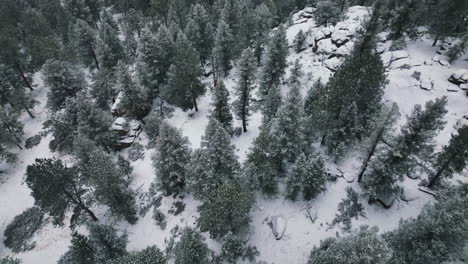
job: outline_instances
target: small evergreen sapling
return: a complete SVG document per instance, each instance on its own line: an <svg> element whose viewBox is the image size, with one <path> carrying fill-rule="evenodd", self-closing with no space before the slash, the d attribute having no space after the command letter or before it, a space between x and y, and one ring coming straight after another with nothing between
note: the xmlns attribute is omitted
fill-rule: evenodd
<svg viewBox="0 0 468 264"><path fill-rule="evenodd" d="M302 29L296 34L296 35L293 42L293 46L296 53L300 53L301 51L305 49L306 40L306 36Z"/></svg>

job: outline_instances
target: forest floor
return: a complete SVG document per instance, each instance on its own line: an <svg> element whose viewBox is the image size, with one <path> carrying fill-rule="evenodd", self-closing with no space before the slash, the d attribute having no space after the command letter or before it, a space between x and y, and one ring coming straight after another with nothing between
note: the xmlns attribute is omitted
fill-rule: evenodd
<svg viewBox="0 0 468 264"><path fill-rule="evenodd" d="M357 148L341 161L337 163L332 160L327 161L328 170L342 170L345 176L327 184L327 190L309 202L285 200L281 192L276 198L267 198L259 193L251 215L252 219L249 243L261 252L256 261L268 263L306 263L310 250L324 238L344 233L339 226L330 228L330 224L336 215L338 203L346 196L346 187L351 187L358 192L362 191L354 177L360 169L360 153ZM444 66L437 62L429 63L436 54L438 47L431 47L432 40L424 37L418 40L408 40L406 49L408 56L404 60L409 67L397 67L394 62L388 66L388 76L389 82L385 90L384 100L398 103L401 114L398 124L404 124L406 115L410 114L415 104L425 104L425 102L442 96L448 96L448 110L446 127L436 138L438 150L447 143L455 126L464 116L468 116L468 96L457 86L447 81L450 75L460 69L468 69L468 61L461 59L450 65ZM172 235L171 230L175 227L193 226L198 216L197 207L200 203L189 194L182 198L165 197L159 209L166 214L167 227L163 230L154 222L152 208L133 225L116 220L109 216L105 207L94 207L100 222L112 224L129 235L128 250L139 250L151 245L156 245L162 249L166 248ZM18 152L18 161L13 165L0 167L5 172L0 175L0 241L4 240L3 233L7 225L15 216L34 204L30 191L24 183L26 166L34 162L34 158L53 157L69 160L69 156L50 152L48 147L50 136L44 138L38 146ZM378 226L381 232L396 228L400 219L417 216L425 204L432 201L433 197L418 190L419 179L406 178L404 184L405 193L412 198L410 202L399 200L388 210L376 204L369 205L364 198L359 198L365 209L366 217L352 221L353 228L363 225ZM15 255L0 242L0 256L13 255L21 259L24 264L54 264L70 245L71 234L68 226L55 227L50 223L35 234L36 247L32 250ZM208 113L211 96L209 91L199 102L199 112L189 114L176 108L168 122L182 130L184 135L188 137L194 149L200 146L201 137L208 122ZM288 61L291 68L296 59L300 60L304 74L301 80L303 96L318 78L326 82L332 74L331 70L325 66L327 62L319 62L323 56L314 52L312 46L297 54L291 47ZM36 118L32 119L25 115L21 118L25 125L25 138L38 134L42 131L42 124L47 118L46 98L47 88L43 85L41 72L34 75L35 97L38 102L34 108ZM150 160L154 149L145 149L144 158L131 163L134 168L132 187L145 194L156 177ZM249 148L253 140L258 134L262 115L257 111L250 119L248 132L232 139L241 162L245 160ZM287 34L290 44L300 28L314 37L320 29L310 17L288 27ZM287 219L287 228L284 237L280 240L276 240L266 219L274 216L281 216ZM355 28L361 23L368 12L365 7L351 7L344 25ZM433 83L433 88L428 90L421 89L412 76L415 70L421 72L421 80L426 80ZM225 81L233 99L236 80L236 68L235 67ZM175 215L168 212L176 201L182 201L186 206L182 213ZM209 247L219 253L220 245L205 234ZM148 143L143 132L138 140L141 145ZM391 55L385 52L381 55L385 63ZM312 222L307 212L307 208L317 219ZM386 49L391 44L387 41L380 44ZM292 21L299 21L300 14L296 14ZM289 89L285 84L282 91L285 95ZM205 84L211 85L211 79L206 79ZM129 150L125 150L122 154L127 155ZM281 182L280 191L285 188Z"/></svg>

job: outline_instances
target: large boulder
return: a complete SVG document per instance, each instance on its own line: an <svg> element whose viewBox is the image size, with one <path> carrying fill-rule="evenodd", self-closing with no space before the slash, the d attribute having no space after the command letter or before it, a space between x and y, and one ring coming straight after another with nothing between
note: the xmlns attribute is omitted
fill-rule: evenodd
<svg viewBox="0 0 468 264"><path fill-rule="evenodd" d="M331 39L324 39L318 42L317 41L316 52L318 54L330 54L337 50L336 46L332 43Z"/></svg>
<svg viewBox="0 0 468 264"><path fill-rule="evenodd" d="M334 72L336 71L341 64L341 60L336 57L335 57L328 59L324 61L324 66L330 70Z"/></svg>
<svg viewBox="0 0 468 264"><path fill-rule="evenodd" d="M271 228L276 240L280 240L284 235L287 228L287 219L286 219L282 216L273 216L268 223L268 224Z"/></svg>
<svg viewBox="0 0 468 264"><path fill-rule="evenodd" d="M457 85L464 84L468 83L468 70L466 69L461 69L463 70L459 70L454 73L449 77L449 81Z"/></svg>
<svg viewBox="0 0 468 264"><path fill-rule="evenodd" d="M334 32L333 33L331 37L333 45L334 44L338 47L339 47L345 44L350 41L350 38L348 36L348 32L344 30L338 30Z"/></svg>

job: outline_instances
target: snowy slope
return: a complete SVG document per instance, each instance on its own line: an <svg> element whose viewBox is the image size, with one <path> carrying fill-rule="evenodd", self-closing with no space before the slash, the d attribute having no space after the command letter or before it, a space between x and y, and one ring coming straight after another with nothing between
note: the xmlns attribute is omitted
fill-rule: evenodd
<svg viewBox="0 0 468 264"><path fill-rule="evenodd" d="M345 177L328 183L327 190L308 203L300 201L292 202L284 199L282 195L274 199L264 197L258 194L256 203L251 214L252 218L250 243L258 248L260 255L257 260L269 263L305 263L311 249L322 239L342 232L338 227L329 230L328 224L334 219L338 203L345 197L345 187L350 186L359 192L360 188L356 182L351 182L360 165L358 153L350 153L348 158L339 164L327 163L330 168L339 168L345 173ZM402 116L398 123L405 123L405 115L409 114L415 104L423 104L429 100L446 95L449 101L446 127L436 139L439 147L447 143L455 125L463 116L468 115L468 97L456 86L447 81L450 75L458 69L468 69L468 62L460 60L452 65L444 66L435 62L430 65L423 64L436 55L436 48L431 47L431 39L415 41L408 41L407 53L410 57L402 59L412 68L398 68L395 64L389 66L388 75L389 83L386 88L384 99L398 103ZM163 231L152 218L152 209L133 226L123 222L117 222L106 215L106 208L101 207L94 208L101 222L112 223L120 230L128 232L130 241L127 250L139 250L153 244L165 249L171 236L171 229L177 226L193 226L198 215L197 210L198 202L189 195L183 198L186 208L178 217L166 213L177 199L169 197L163 199L160 208L167 216L167 226ZM58 155L48 150L49 137L42 139L41 144L31 149L19 152L18 161L14 166L6 168L6 173L0 174L0 240L3 240L3 231L14 216L34 204L28 188L23 183L26 166L39 157L52 157ZM323 33L323 28L317 27L312 19L302 18L298 12L293 18L293 24L286 30L290 45L295 36L301 29L308 34L308 42L312 45L297 55L291 48L288 60L291 66L295 60L299 59L303 66L304 76L301 81L303 85L302 91L303 95L319 78L326 82L333 73L330 69L336 68L343 59L327 59L327 51L335 52L338 48L323 44L315 51L315 38ZM417 190L418 180L406 179L405 186L407 192L416 199L408 203L399 200L389 211L375 205L370 206L362 199L367 217L353 222L353 227L365 224L378 226L382 232L397 227L399 219L416 216L427 202L431 202L431 197ZM55 263L68 248L70 237L70 231L66 226L62 228L49 224L36 234L36 249L15 255L26 264ZM194 149L199 147L201 138L208 120L207 116L211 97L209 91L199 102L200 111L190 116L177 108L168 122L181 129L190 140ZM36 97L39 102L34 111L38 118L23 117L26 137L39 133L47 116L45 105L47 89L43 84L40 73L34 79ZM145 151L145 158L132 163L134 170L134 178L132 187L142 193L147 192L155 176L152 168L151 157L154 149ZM244 160L253 139L258 135L262 115L257 112L251 118L248 132L232 139L240 160ZM368 13L367 7L351 7L346 20L332 30L355 32ZM287 228L284 237L280 240L276 240L265 219L280 216L287 220ZM415 85L412 76L414 71L420 71L423 79L432 81L434 88L428 92ZM224 80L232 96L235 87L236 69ZM0 256L12 255L10 251L0 242ZM207 238L208 245L215 251L219 251L219 244ZM311 221L305 208L310 208L310 212L318 218L314 222ZM387 52L382 54L383 59L393 56ZM143 134L139 140L145 146L146 140ZM283 94L287 93L288 87L283 87ZM205 80L209 85L212 80ZM389 43L380 44L387 47ZM354 42L351 36L349 43Z"/></svg>

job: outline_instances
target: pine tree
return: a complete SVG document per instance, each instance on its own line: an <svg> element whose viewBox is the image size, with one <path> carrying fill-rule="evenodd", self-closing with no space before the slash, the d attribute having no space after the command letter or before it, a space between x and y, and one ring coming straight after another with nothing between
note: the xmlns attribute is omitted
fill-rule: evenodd
<svg viewBox="0 0 468 264"><path fill-rule="evenodd" d="M209 231L211 238L221 238L229 232L238 233L239 231L248 229L250 218L249 214L254 201L253 195L251 194L249 190L245 190L237 183L232 182L228 183L225 183L216 189L211 190L207 198L204 202L198 209L200 213L200 217L198 223L202 232Z"/></svg>
<svg viewBox="0 0 468 264"><path fill-rule="evenodd" d="M120 166L112 156L100 148L95 146L93 142L87 139L78 137L75 141L75 145L74 149L76 160L76 165L81 177L87 179L94 188L93 194L97 201L108 206L113 214L125 218L129 223L133 224L138 220L137 215L135 201L135 193L129 186L129 172L124 168Z"/></svg>
<svg viewBox="0 0 468 264"><path fill-rule="evenodd" d="M468 151L467 147L468 143L468 126L465 125L459 128L449 141L448 145L443 148L441 152L439 152L436 159L434 163L436 171L430 177L430 181L427 187L431 188L440 183L441 177L446 178L452 178L454 173L460 173L465 169L468 158Z"/></svg>
<svg viewBox="0 0 468 264"><path fill-rule="evenodd" d="M24 83L19 76L15 73L14 69L12 69L3 64L0 64L0 105L4 106L8 105L12 107L15 112L20 112L23 110L27 112L30 118L36 118L31 111L31 109L35 103L30 96L26 93Z"/></svg>
<svg viewBox="0 0 468 264"><path fill-rule="evenodd" d="M127 115L132 118L139 120L141 120L147 115L151 108L151 103L149 93L146 87L138 85L131 76L128 71L128 67L119 61L117 72L117 85L119 90L123 92L124 95L121 102L122 108L126 110Z"/></svg>
<svg viewBox="0 0 468 264"><path fill-rule="evenodd" d="M126 233L119 235L116 229L109 225L99 225L95 224L90 226L89 243L94 250L95 254L95 259L97 263L103 263L107 261L119 258L127 254L126 248L128 241L128 237Z"/></svg>
<svg viewBox="0 0 468 264"><path fill-rule="evenodd" d="M15 144L19 149L23 149L20 144L23 134L23 124L18 120L20 113L16 111L7 105L0 105L0 161L12 162L16 160L16 154L9 151L10 145Z"/></svg>
<svg viewBox="0 0 468 264"><path fill-rule="evenodd" d="M256 68L254 54L252 49L248 48L242 52L239 64L239 71L238 84L236 88L236 99L233 104L234 111L237 118L242 121L243 130L244 134L247 130L248 120L251 114L251 92L253 88L255 81L255 72Z"/></svg>
<svg viewBox="0 0 468 264"><path fill-rule="evenodd" d="M259 80L260 83L259 92L262 98L263 98L268 94L270 89L274 86L280 84L280 81L285 72L287 65L286 58L288 54L288 45L286 37L285 29L281 27L273 33L268 42L267 49L264 54L262 59Z"/></svg>
<svg viewBox="0 0 468 264"><path fill-rule="evenodd" d="M282 104L282 98L279 87L275 85L270 88L270 89L267 95L266 96L264 101L261 106L262 118L262 124L267 124L276 117L278 110Z"/></svg>
<svg viewBox="0 0 468 264"><path fill-rule="evenodd" d="M217 83L213 90L211 108L210 114L210 118L215 118L231 136L233 132L233 118L230 107L229 102L229 92L222 81Z"/></svg>
<svg viewBox="0 0 468 264"><path fill-rule="evenodd" d="M220 20L216 31L215 40L212 53L212 59L214 78L217 80L227 76L228 72L232 67L231 61L233 58L233 47L234 37L231 31L230 27L224 20Z"/></svg>
<svg viewBox="0 0 468 264"><path fill-rule="evenodd" d="M427 205L417 217L399 221L399 226L396 230L385 233L383 236L393 251L393 255L388 263L393 264L409 264L438 263L446 263L453 254L457 254L462 251L468 236L468 211L466 206L467 200L466 184L455 188L451 188L446 191L439 194L436 202L432 205Z"/></svg>
<svg viewBox="0 0 468 264"><path fill-rule="evenodd" d="M196 49L199 53L202 64L204 64L208 59L210 55L212 48L214 39L213 38L213 32L214 30L210 20L209 14L201 4L197 3L191 5L189 13L189 21L184 31L188 38L193 44ZM188 31L193 32L188 34Z"/></svg>
<svg viewBox="0 0 468 264"><path fill-rule="evenodd" d="M392 258L392 250L389 246L378 234L378 227L370 228L367 226L362 226L354 233L348 236L337 238L328 238L320 242L320 246L313 249L309 258L308 264L331 264L333 263L348 264L360 263L365 264L386 264Z"/></svg>
<svg viewBox="0 0 468 264"><path fill-rule="evenodd" d="M268 33L271 28L273 24L273 16L268 7L265 3L261 3L254 11L254 21L255 25L254 40L253 38L254 44L254 52L257 64L260 64L264 49L265 44L268 38Z"/></svg>
<svg viewBox="0 0 468 264"><path fill-rule="evenodd" d="M73 148L73 142L74 138L77 133L78 121L77 117L78 115L78 107L76 98L67 98L64 105L63 110L52 113L48 120L42 125L47 133L51 133L53 138L49 143L49 147L51 151L71 151Z"/></svg>
<svg viewBox="0 0 468 264"><path fill-rule="evenodd" d="M190 42L182 31L179 31L175 47L176 47L176 54L174 58L174 62L169 69L167 74L168 80L163 92L162 93L162 97L170 103L178 106L185 110L194 108L198 112L197 98L205 93L205 88L200 80L202 73L198 54Z"/></svg>
<svg viewBox="0 0 468 264"><path fill-rule="evenodd" d="M0 264L21 264L22 262L21 260L7 256L5 257L0 259Z"/></svg>
<svg viewBox="0 0 468 264"><path fill-rule="evenodd" d="M117 66L117 64L120 60L124 60L125 58L124 50L121 42L119 38L118 39L119 31L115 30L109 23L102 23L99 29L99 37L97 41L96 47L96 54L100 64L100 68L111 69Z"/></svg>
<svg viewBox="0 0 468 264"><path fill-rule="evenodd" d="M200 232L187 227L182 230L182 234L179 242L175 245L174 252L174 264L206 264L210 263L209 258L209 250L205 242L204 238Z"/></svg>
<svg viewBox="0 0 468 264"><path fill-rule="evenodd" d="M447 1L449 0L440 0L438 1L428 1L426 9L429 27L430 34L434 36L433 46L436 45L438 40L448 37L458 36L461 34L466 33L466 26L465 22L466 16L466 12L468 9L468 2L461 0Z"/></svg>
<svg viewBox="0 0 468 264"><path fill-rule="evenodd" d="M297 34L294 39L293 43L294 51L295 49L296 53L300 53L306 47L304 47L306 40L306 36L303 31L302 28Z"/></svg>
<svg viewBox="0 0 468 264"><path fill-rule="evenodd" d="M237 260L238 259L242 256L244 249L244 242L237 236L231 232L227 232L229 233L224 237L224 242L221 249L221 257L229 263L233 263L235 264Z"/></svg>
<svg viewBox="0 0 468 264"><path fill-rule="evenodd" d="M156 146L156 151L153 157L153 165L156 172L158 186L168 195L179 192L184 190L186 183L187 165L190 161L190 153L191 155L190 143L187 137L184 137L180 131L164 122L160 125L159 134Z"/></svg>
<svg viewBox="0 0 468 264"><path fill-rule="evenodd" d="M74 49L82 63L86 65L90 65L94 63L97 68L99 71L100 67L96 52L96 45L97 41L96 34L92 28L84 21L78 18L75 23L72 27L71 41Z"/></svg>
<svg viewBox="0 0 468 264"><path fill-rule="evenodd" d="M128 263L135 264L167 264L167 259L162 251L155 246L151 246L146 248L141 251L135 252L130 253L130 254L123 257L106 262L106 264L130 264Z"/></svg>
<svg viewBox="0 0 468 264"><path fill-rule="evenodd" d="M95 263L94 250L90 245L88 237L87 237L76 232L72 234L71 244L67 252L59 258L58 264L80 264Z"/></svg>
<svg viewBox="0 0 468 264"><path fill-rule="evenodd" d="M333 25L337 23L341 14L339 7L337 6L335 2L329 0L325 0L317 3L317 5L315 11L314 10L315 19L318 25L328 26L329 24Z"/></svg>
<svg viewBox="0 0 468 264"><path fill-rule="evenodd" d="M303 146L305 141L303 122L303 109L301 96L299 86L293 85L285 101L279 109L275 118L271 122L270 136L272 140L271 145L273 149L272 156L280 162L285 161L289 161L294 162L297 157L307 146Z"/></svg>
<svg viewBox="0 0 468 264"><path fill-rule="evenodd" d="M47 103L53 112L62 108L65 102L67 97L75 97L78 92L86 88L85 76L81 71L72 65L66 62L54 60L50 60L43 66L43 71L45 78L45 84L50 87L48 94L48 99Z"/></svg>
<svg viewBox="0 0 468 264"><path fill-rule="evenodd" d="M235 178L239 168L239 165L234 151L234 147L230 142L230 136L218 121L212 118L209 122L205 130L205 134L202 138L201 147L194 152L190 167L190 187L198 197L203 198L212 191L216 189L223 184L226 183Z"/></svg>
<svg viewBox="0 0 468 264"><path fill-rule="evenodd" d="M315 157L309 157L302 153L301 153L287 175L287 186L286 197L292 200L296 200L298 195L302 192L304 199L309 200L315 197L321 192L325 190L326 177L323 159L317 154L312 154L317 156Z"/></svg>
<svg viewBox="0 0 468 264"><path fill-rule="evenodd" d="M292 86L297 86L301 87L300 79L304 74L302 70L302 65L299 60L300 59L296 59L296 60L294 63L293 67L290 72L289 83Z"/></svg>
<svg viewBox="0 0 468 264"><path fill-rule="evenodd" d="M98 107L104 110L110 110L112 103L112 99L117 97L118 93L116 86L117 84L116 79L116 72L112 70L102 69L96 73L93 77L93 81L89 91L91 96L95 99L95 102Z"/></svg>
<svg viewBox="0 0 468 264"><path fill-rule="evenodd" d="M35 200L35 204L51 216L55 225L62 225L66 214L70 207L74 207L81 211L86 212L96 222L97 218L89 208L90 199L86 197L86 189L84 185L85 180L77 172L75 168L69 168L64 165L61 160L47 159L36 159L35 163L27 167L26 174L26 184L32 191L32 195Z"/></svg>
<svg viewBox="0 0 468 264"><path fill-rule="evenodd" d="M436 135L445 125L444 117L447 112L446 108L447 102L446 96L426 103L426 109L422 110L420 105L415 106L412 114L407 117L407 123L402 127L400 135L396 138L393 144L384 146L383 150L379 151L375 158L369 166L369 170L364 183L368 195L370 196L371 200L384 193L396 194L400 189L399 182L402 181L405 174L409 174L413 171L417 164L418 159L423 159L428 157L433 151L433 139Z"/></svg>

